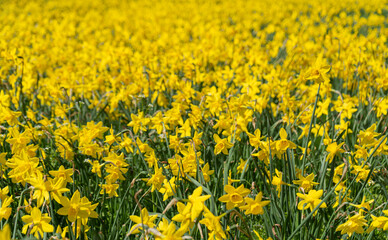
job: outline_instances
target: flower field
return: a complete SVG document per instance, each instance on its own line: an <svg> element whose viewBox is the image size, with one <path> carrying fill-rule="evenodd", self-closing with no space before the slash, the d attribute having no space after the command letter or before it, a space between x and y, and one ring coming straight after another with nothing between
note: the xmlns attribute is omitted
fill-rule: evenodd
<svg viewBox="0 0 388 240"><path fill-rule="evenodd" d="M0 4L0 239L90 239L94 240L165 239L218 239L289 239L312 240L321 239L388 239L388 2L381 0L336 1L278 0L239 0L137 1L103 0L67 1L51 0L17 1L3 0Z"/></svg>

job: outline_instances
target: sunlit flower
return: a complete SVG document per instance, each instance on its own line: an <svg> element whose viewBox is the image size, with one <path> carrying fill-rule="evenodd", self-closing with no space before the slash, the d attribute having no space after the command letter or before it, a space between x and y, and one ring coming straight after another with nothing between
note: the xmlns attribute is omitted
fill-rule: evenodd
<svg viewBox="0 0 388 240"><path fill-rule="evenodd" d="M263 207L269 204L271 202L269 201L262 201L262 192L259 192L254 199L248 198L250 197L245 198L246 205L239 207L240 209L245 210L245 214L254 214L252 215L264 214L264 212Z"/></svg>
<svg viewBox="0 0 388 240"><path fill-rule="evenodd" d="M323 193L323 190L317 190L319 191L314 190L310 190L308 194L305 194L297 193L297 196L303 200L298 203L298 209L301 210L307 209L309 208L312 212L322 201L320 199ZM325 202L323 202L320 206L320 208L326 208L327 206ZM313 214L316 215L317 211Z"/></svg>
<svg viewBox="0 0 388 240"><path fill-rule="evenodd" d="M368 220L365 220L363 215L359 214L356 214L348 219L346 222L340 225L336 228L336 231L341 231L341 234L348 234L350 238L354 233L358 233L360 234L364 233L364 226L368 226L367 221Z"/></svg>
<svg viewBox="0 0 388 240"><path fill-rule="evenodd" d="M151 228L155 226L154 220L155 221L157 217L157 215L152 215L150 216L146 208L143 208L139 216L133 215L130 216L130 218L134 223L130 231L133 234L139 233L139 231L145 228L142 226L148 226L146 227ZM136 226L139 224L140 224L140 226Z"/></svg>
<svg viewBox="0 0 388 240"><path fill-rule="evenodd" d="M25 215L22 217L22 221L27 224L24 225L22 230L23 234L26 234L28 229L31 228L30 234L35 234L33 235L37 238L43 238L43 236L45 232L49 233L54 231L54 227L48 223L51 221L51 217L48 217L48 214L42 214L40 210L36 207L32 209L31 215Z"/></svg>
<svg viewBox="0 0 388 240"><path fill-rule="evenodd" d="M229 210L235 207L240 207L245 204L245 202L244 197L245 197L250 193L249 189L244 188L244 185L241 185L237 188L232 187L234 186L229 185L225 185L224 188L226 194L220 197L219 201L226 203L226 207L228 211Z"/></svg>

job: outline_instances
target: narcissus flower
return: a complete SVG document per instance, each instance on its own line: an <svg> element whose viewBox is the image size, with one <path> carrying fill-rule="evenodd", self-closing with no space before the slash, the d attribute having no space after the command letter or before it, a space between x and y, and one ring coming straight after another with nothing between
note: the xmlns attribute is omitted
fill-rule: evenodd
<svg viewBox="0 0 388 240"><path fill-rule="evenodd" d="M330 80L327 74L330 70L330 66L324 65L323 66L323 61L320 56L320 58L317 59L313 67L309 69L306 73L304 77L308 80L312 80L317 83L328 82L330 82Z"/></svg>
<svg viewBox="0 0 388 240"><path fill-rule="evenodd" d="M283 175L284 174L276 169L275 170L275 174L273 176L271 184L275 186L276 186L276 190L278 194L278 197L280 197L281 190L281 186L284 185L289 185L283 181L282 182Z"/></svg>
<svg viewBox="0 0 388 240"><path fill-rule="evenodd" d="M373 220L370 225L368 229L367 228L367 233L369 233L375 229L378 228L378 229L382 229L383 231L387 231L388 229L388 210L384 210L383 212L385 215L386 216L381 216L377 217L373 215L371 215L371 216Z"/></svg>
<svg viewBox="0 0 388 240"><path fill-rule="evenodd" d="M365 202L366 198L364 195L363 198L360 204L357 205L355 204L350 203L350 205L355 207L359 209L360 210L360 214L366 210L366 211L370 211L371 209L370 203L371 205L374 201L374 199L373 199L369 201L366 201Z"/></svg>
<svg viewBox="0 0 388 240"><path fill-rule="evenodd" d="M8 224L7 224L2 228L4 229L0 230L0 239L5 240L11 240L11 232L10 228Z"/></svg>
<svg viewBox="0 0 388 240"><path fill-rule="evenodd" d="M256 129L254 133L255 134L252 134L248 132L247 131L248 138L249 136L249 141L250 145L254 147L256 149L258 149L263 144L261 140L262 140L263 136L262 138L260 129Z"/></svg>
<svg viewBox="0 0 388 240"><path fill-rule="evenodd" d="M305 194L297 193L297 196L304 200L299 202L298 207L299 210L303 210L309 208L310 208L311 211L321 203L320 197L322 196L323 192L323 190L317 190L319 191L314 190L310 190L308 194ZM327 206L325 202L320 205L320 208L326 208ZM317 211L313 214L316 215Z"/></svg>
<svg viewBox="0 0 388 240"><path fill-rule="evenodd" d="M162 232L162 237L156 236L155 239L158 240L162 240L160 239L167 240L175 240L182 239L182 237L186 231L186 229L182 229L182 228L177 229L176 225L172 222L170 222L167 226L167 222L165 225L161 230Z"/></svg>
<svg viewBox="0 0 388 240"><path fill-rule="evenodd" d="M254 199L248 198L250 197L245 198L246 205L239 207L240 209L245 210L245 214L250 214L257 215L262 214L264 213L263 208L265 206L269 204L271 202L269 201L262 201L262 196L263 196L262 192L259 192Z"/></svg>
<svg viewBox="0 0 388 240"><path fill-rule="evenodd" d="M250 190L245 188L244 185L240 185L238 188L234 188L234 187L230 185L226 185L225 184L224 189L227 194L220 197L218 200L227 204L226 205L227 210L229 210L235 207L239 207L245 204L244 197L246 197L250 192Z"/></svg>
<svg viewBox="0 0 388 240"><path fill-rule="evenodd" d="M37 238L42 238L45 232L52 232L54 231L54 227L48 223L51 221L51 217L48 217L48 214L42 214L40 210L36 207L32 209L31 215L26 215L22 217L22 221L27 224L23 225L22 234L26 234L28 229L31 228L30 234L35 234L33 235Z"/></svg>
<svg viewBox="0 0 388 240"><path fill-rule="evenodd" d="M131 234L135 234L140 232L139 229L141 230L143 229L142 225L149 227L147 228L152 228L155 226L154 222L157 217L157 215L152 215L150 216L146 208L143 208L141 211L140 216L132 215L131 214L130 219L135 223L132 227L130 231ZM136 226L139 224L141 224L141 226Z"/></svg>
<svg viewBox="0 0 388 240"><path fill-rule="evenodd" d="M118 197L118 196L117 192L116 192L119 187L119 184L113 184L108 181L106 184L100 184L101 188L100 194L104 194L104 193L108 194L109 197Z"/></svg>
<svg viewBox="0 0 388 240"><path fill-rule="evenodd" d="M77 218L79 218L84 221L86 221L88 217L97 218L98 214L94 211L98 204L91 205L91 204L85 196L81 200L80 193L78 189L73 195L71 199L70 200L66 197L64 197L60 198L60 203L63 207L58 210L57 213L61 215L68 216L68 220L71 222L75 222Z"/></svg>
<svg viewBox="0 0 388 240"><path fill-rule="evenodd" d="M206 208L205 210L204 217L201 221L200 219L200 223L205 225L208 228L209 232L209 238L207 239L226 239L226 235L224 231L223 230L221 223L220 225L220 220L223 216L224 215L218 216L216 216Z"/></svg>
<svg viewBox="0 0 388 240"><path fill-rule="evenodd" d="M247 162L247 160L241 159L240 158L240 162L237 168L237 173L242 173ZM248 164L247 169L249 166Z"/></svg>
<svg viewBox="0 0 388 240"><path fill-rule="evenodd" d="M12 207L11 209L9 206L13 201L12 196L10 197L8 197L3 200L2 199L0 210L0 222L2 219L6 219L7 220L9 218L12 211Z"/></svg>
<svg viewBox="0 0 388 240"><path fill-rule="evenodd" d="M337 227L336 231L341 231L341 234L348 234L350 238L354 233L358 233L360 234L364 233L364 229L363 228L364 226L368 226L367 221L368 220L365 220L363 215L360 214L356 214L348 219L345 223L342 224Z"/></svg>
<svg viewBox="0 0 388 240"><path fill-rule="evenodd" d="M175 177L172 177L169 181L166 179L164 179L163 184L163 185L159 190L159 192L163 194L163 201L166 201L169 197L173 196L176 191Z"/></svg>
<svg viewBox="0 0 388 240"><path fill-rule="evenodd" d="M210 181L210 174L211 176L214 172L214 170L211 170L209 169L210 167L208 163L207 163L201 168L203 176L205 181L208 182Z"/></svg>
<svg viewBox="0 0 388 240"><path fill-rule="evenodd" d="M144 113L143 112L139 112L138 116L134 114L131 114L131 122L127 125L133 128L133 131L136 135L139 131L145 131L147 130L146 126L149 124L150 120L150 119L144 117Z"/></svg>
<svg viewBox="0 0 388 240"><path fill-rule="evenodd" d="M337 145L337 144L338 143L334 142L330 144L329 144L326 149L329 153L326 160L326 162L327 160L330 164L336 155L339 156L339 154L344 152L343 148L342 150L341 148L344 143L344 142Z"/></svg>
<svg viewBox="0 0 388 240"><path fill-rule="evenodd" d="M63 165L61 165L57 171L49 171L50 175L54 176L52 177L62 178L64 179L63 184L66 185L66 183L73 183L73 180L71 176L73 175L73 169L65 169Z"/></svg>
<svg viewBox="0 0 388 240"><path fill-rule="evenodd" d="M177 222L181 222L181 228L186 228L190 227L190 228L194 226L194 222L191 219L191 212L192 206L191 202L188 202L187 205L182 204L184 203L178 202L177 205L177 209L179 213L172 218L172 220Z"/></svg>
<svg viewBox="0 0 388 240"><path fill-rule="evenodd" d="M214 134L213 137L216 143L216 145L214 151L216 155L217 155L222 152L223 154L228 155L228 149L230 149L233 145L233 144L229 142L227 138L222 139L216 134Z"/></svg>
<svg viewBox="0 0 388 240"><path fill-rule="evenodd" d="M89 164L90 163L92 165L92 169L91 172L93 173L95 173L99 176L97 177L101 177L101 167L102 165L98 162L100 161L94 160L93 162L89 160L87 160Z"/></svg>
<svg viewBox="0 0 388 240"><path fill-rule="evenodd" d="M368 165L361 166L364 164L358 165L354 164L353 167L353 171L352 169L351 173L357 175L356 181L359 182L361 180L366 180L370 172L369 167Z"/></svg>
<svg viewBox="0 0 388 240"><path fill-rule="evenodd" d="M191 215L191 220L194 221L199 215L203 210L205 205L204 204L205 201L211 197L211 195L207 195L201 196L203 190L201 186L194 190L193 194L188 197L188 199L191 203L192 204Z"/></svg>
<svg viewBox="0 0 388 240"><path fill-rule="evenodd" d="M314 185L318 185L319 183L313 181L315 175L312 173L306 177L304 177L301 175L299 176L299 180L294 180L293 183L298 185L302 188L304 192L308 192L312 189Z"/></svg>
<svg viewBox="0 0 388 240"><path fill-rule="evenodd" d="M281 138L280 140L276 141L276 150L282 154L283 153L288 149L295 149L296 147L296 145L292 142L288 140L287 139L287 133L284 128L281 128L279 133Z"/></svg>
<svg viewBox="0 0 388 240"><path fill-rule="evenodd" d="M165 177L163 174L163 169L158 167L158 165L156 162L154 166L155 173L149 179L145 178L142 179L143 181L147 181L147 186L151 186L151 192L153 192L160 189L165 179Z"/></svg>

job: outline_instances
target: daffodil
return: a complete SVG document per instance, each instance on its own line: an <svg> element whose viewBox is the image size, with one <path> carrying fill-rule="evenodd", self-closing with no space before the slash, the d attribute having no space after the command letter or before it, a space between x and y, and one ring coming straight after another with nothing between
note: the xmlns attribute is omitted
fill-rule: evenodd
<svg viewBox="0 0 388 240"><path fill-rule="evenodd" d="M8 206L13 202L12 196L10 197L8 197L3 200L2 201L0 209L0 222L3 219L9 220L7 219L10 217L12 210L12 208Z"/></svg>
<svg viewBox="0 0 388 240"><path fill-rule="evenodd" d="M372 221L370 224L368 230L367 228L367 233L369 233L375 229L378 228L378 229L382 229L383 231L387 231L388 229L388 210L384 210L383 212L385 215L386 216L381 216L377 217L373 215L371 215L372 219Z"/></svg>
<svg viewBox="0 0 388 240"><path fill-rule="evenodd" d="M361 165L357 165L355 164L351 167L353 167L353 171L352 169L351 173L357 175L356 181L359 182L361 180L366 180L370 172L369 167L370 166L366 165L362 166L362 163Z"/></svg>
<svg viewBox="0 0 388 240"><path fill-rule="evenodd" d="M203 190L201 186L198 186L188 198L192 206L191 211L191 220L194 221L200 214L203 210L205 206L204 202L212 196L210 195L206 195L202 196L202 192Z"/></svg>
<svg viewBox="0 0 388 240"><path fill-rule="evenodd" d="M296 145L292 142L288 140L287 139L287 133L284 128L281 128L279 133L281 138L281 139L275 142L276 144L276 150L280 153L278 154L282 154L288 149L295 149L296 147Z"/></svg>
<svg viewBox="0 0 388 240"><path fill-rule="evenodd" d="M105 142L110 145L111 145L116 142L118 141L118 137L114 134L114 131L112 127L111 127L109 131L110 135L107 135L105 138Z"/></svg>
<svg viewBox="0 0 388 240"><path fill-rule="evenodd" d="M176 225L172 222L170 222L165 228L161 229L162 231L162 237L155 236L157 237L154 239L161 240L159 239L168 240L180 240L186 231L186 229L182 229L182 228L177 229Z"/></svg>
<svg viewBox="0 0 388 240"><path fill-rule="evenodd" d="M192 206L191 202L188 202L187 205L182 204L184 203L178 202L177 205L178 214L173 217L172 220L177 222L181 222L181 228L190 228L194 226L194 222L191 219L191 212Z"/></svg>
<svg viewBox="0 0 388 240"><path fill-rule="evenodd" d="M4 199L8 197L9 190L9 186L7 186L1 189L0 190L0 200L3 201L4 201Z"/></svg>
<svg viewBox="0 0 388 240"><path fill-rule="evenodd" d="M345 233L351 237L354 233L358 233L360 234L364 233L364 228L362 227L368 226L367 221L365 218L364 220L364 216L360 214L356 214L348 219L346 222L340 225L336 228L336 231L341 231L341 234L345 234Z"/></svg>
<svg viewBox="0 0 388 240"><path fill-rule="evenodd" d="M250 190L245 188L244 185L241 185L237 188L232 187L234 186L229 185L225 185L224 188L226 194L220 197L218 200L227 204L226 205L227 210L233 209L235 207L240 207L244 205L245 203L244 197L246 197L250 192Z"/></svg>
<svg viewBox="0 0 388 240"><path fill-rule="evenodd" d="M114 184L113 182L113 184L108 181L109 182L105 184L101 184L101 189L100 194L104 194L104 193L108 194L109 197L118 197L118 196L117 192L116 192L119 187L119 184Z"/></svg>
<svg viewBox="0 0 388 240"><path fill-rule="evenodd" d="M78 189L73 195L70 200L66 197L61 197L60 199L60 203L63 207L56 212L60 215L68 216L67 217L70 222L74 222L79 218L84 221L86 221L88 217L90 217L94 218L98 217L97 213L93 210L96 208L97 204L93 205L92 206L85 196L81 200L80 193Z"/></svg>
<svg viewBox="0 0 388 240"><path fill-rule="evenodd" d="M145 131L147 130L146 127L149 123L150 121L149 119L144 117L144 112L140 112L139 111L138 116L134 114L131 114L131 121L132 122L128 123L128 126L132 127L135 134L136 134L140 131Z"/></svg>
<svg viewBox="0 0 388 240"><path fill-rule="evenodd" d="M48 217L47 212L46 214L42 214L40 210L36 207L32 209L31 214L32 215L25 215L22 217L22 221L27 224L25 224L22 229L22 234L26 234L29 228L31 228L30 233L31 234L35 234L33 235L37 238L43 238L44 232L49 233L54 231L54 227L48 223L51 221L51 217Z"/></svg>
<svg viewBox="0 0 388 240"><path fill-rule="evenodd" d="M304 192L308 192L312 189L314 185L318 185L319 183L313 181L315 175L312 173L306 177L301 176L300 174L299 179L300 180L294 180L293 183L298 185L302 188Z"/></svg>
<svg viewBox="0 0 388 240"><path fill-rule="evenodd" d="M148 228L153 228L155 225L154 221L156 220L157 216L158 215L152 215L150 216L146 208L143 208L141 211L140 216L132 215L131 214L130 219L135 223L132 227L130 231L131 234L135 234L141 232L138 230L144 230L144 226L146 226Z"/></svg>
<svg viewBox="0 0 388 240"><path fill-rule="evenodd" d="M248 215L248 214L259 215L264 214L264 212L263 207L269 204L271 202L269 201L262 201L263 194L261 193L263 192L259 192L256 196L255 199L252 199L248 197L245 198L246 205L239 207L240 209L245 210L245 214Z"/></svg>
<svg viewBox="0 0 388 240"><path fill-rule="evenodd" d="M320 199L323 193L323 190L317 190L319 191L313 190L312 190L305 194L297 193L297 196L303 200L298 203L298 209L301 210L307 209L309 208L312 212L322 201ZM326 208L327 206L325 202L323 202L320 206L320 208ZM316 215L317 211L313 214Z"/></svg>
<svg viewBox="0 0 388 240"><path fill-rule="evenodd" d="M275 186L276 186L276 190L278 194L278 197L280 197L281 190L281 186L284 185L289 185L282 180L283 176L283 173L279 171L276 169L275 168L275 173L272 178L271 184Z"/></svg>
<svg viewBox="0 0 388 240"><path fill-rule="evenodd" d="M330 66L324 65L322 58L318 58L315 63L314 66L307 71L304 77L309 80L312 80L317 83L328 82L330 81L329 76L328 78L327 74L330 70Z"/></svg>
<svg viewBox="0 0 388 240"><path fill-rule="evenodd" d="M63 178L63 184L66 185L66 183L73 183L73 180L71 176L73 175L73 169L65 169L63 165L61 165L58 170L49 171L50 175L54 177Z"/></svg>
<svg viewBox="0 0 388 240"><path fill-rule="evenodd" d="M92 165L92 169L91 171L92 173L96 173L98 177L101 177L101 167L102 165L98 162L100 161L95 160L93 161L87 160L89 164L90 163Z"/></svg>
<svg viewBox="0 0 388 240"><path fill-rule="evenodd" d="M3 229L0 230L0 239L5 240L11 240L11 231L9 225L10 224L6 224L3 228Z"/></svg>
<svg viewBox="0 0 388 240"><path fill-rule="evenodd" d="M208 228L209 232L209 239L216 239L218 240L225 239L227 238L222 226L220 223L220 221L223 216L224 215L218 216L216 216L211 212L207 209L205 209L204 216L205 217L198 222L202 224L203 224Z"/></svg>
<svg viewBox="0 0 388 240"><path fill-rule="evenodd" d="M247 131L248 138L249 136L249 141L250 145L254 147L256 149L258 149L263 144L261 140L262 140L263 136L262 138L260 129L256 129L254 132L254 134L252 134L248 132Z"/></svg>
<svg viewBox="0 0 388 240"><path fill-rule="evenodd" d="M368 200L370 201L366 201L365 202L366 198L364 195L363 198L360 204L357 205L355 204L350 203L350 205L355 207L359 209L360 212L358 213L362 214L366 209L366 211L370 211L371 209L370 203L371 205L374 201L374 199Z"/></svg>
<svg viewBox="0 0 388 240"><path fill-rule="evenodd" d="M11 178L13 182L18 183L23 183L28 179L29 179L31 175L38 171L42 171L42 167L40 166L39 165L39 159L35 157L29 157L26 151L22 150L19 155L15 155L6 163L8 168L12 169L8 174L9 178Z"/></svg>
<svg viewBox="0 0 388 240"><path fill-rule="evenodd" d="M50 199L51 183L51 181L45 181L41 172L37 171L34 175L33 174L29 180L30 184L34 187L34 190L33 199L37 199L37 206L39 207L44 203L42 202L47 201L49 204Z"/></svg>
<svg viewBox="0 0 388 240"><path fill-rule="evenodd" d="M375 123L370 126L370 127L365 130L361 130L357 136L360 142L360 144L361 146L366 145L370 145L374 143L375 141L375 137L377 137L379 135L376 131L375 133L376 127L376 123Z"/></svg>
<svg viewBox="0 0 388 240"><path fill-rule="evenodd" d="M210 181L210 177L214 172L214 170L210 170L210 167L208 163L207 163L201 168L203 176L205 181L208 182Z"/></svg>
<svg viewBox="0 0 388 240"><path fill-rule="evenodd" d="M165 177L163 174L163 169L158 167L158 165L159 164L155 163L154 168L154 174L149 179L145 178L141 179L144 181L147 181L147 185L150 186L151 186L151 192L155 192L153 191L158 190L162 187L162 185L165 179Z"/></svg>
<svg viewBox="0 0 388 240"><path fill-rule="evenodd" d="M247 162L247 160L241 159L240 158L240 162L237 168L237 173L242 173ZM248 169L249 165L248 165L246 170Z"/></svg>
<svg viewBox="0 0 388 240"><path fill-rule="evenodd" d="M342 150L341 148L344 143L345 142L338 144L336 142L332 142L334 143L329 144L326 149L329 153L327 156L326 161L328 161L330 164L336 155L337 156L341 155L339 154L344 152L343 148Z"/></svg>
<svg viewBox="0 0 388 240"><path fill-rule="evenodd" d="M163 184L163 185L158 191L163 194L163 201L166 201L169 197L173 196L176 192L176 190L175 177L172 177L169 181L166 179L164 179Z"/></svg>
<svg viewBox="0 0 388 240"><path fill-rule="evenodd" d="M222 139L216 134L214 134L213 137L216 143L215 149L214 151L216 155L217 155L222 152L223 154L227 155L229 154L228 149L230 149L233 145L233 144L229 142L227 138Z"/></svg>

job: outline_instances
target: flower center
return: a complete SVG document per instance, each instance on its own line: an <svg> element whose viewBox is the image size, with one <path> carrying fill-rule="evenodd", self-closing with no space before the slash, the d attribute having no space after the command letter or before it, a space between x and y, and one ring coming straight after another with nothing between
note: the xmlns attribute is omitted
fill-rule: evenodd
<svg viewBox="0 0 388 240"><path fill-rule="evenodd" d="M230 199L231 202L235 203L239 203L243 202L243 199L241 195L236 193L232 193L234 194L231 194Z"/></svg>
<svg viewBox="0 0 388 240"><path fill-rule="evenodd" d="M71 204L69 210L69 214L67 215L72 216L76 216L78 213L78 205L74 204Z"/></svg>
<svg viewBox="0 0 388 240"><path fill-rule="evenodd" d="M283 150L283 151L287 149L289 146L289 144L287 140L283 139L281 141L280 139L279 146L279 150Z"/></svg>
<svg viewBox="0 0 388 240"><path fill-rule="evenodd" d="M224 149L224 143L220 142L218 148L220 149Z"/></svg>
<svg viewBox="0 0 388 240"><path fill-rule="evenodd" d="M251 208L253 209L251 209L252 213L256 215L257 214L261 214L262 212L262 207L258 204L254 204Z"/></svg>

